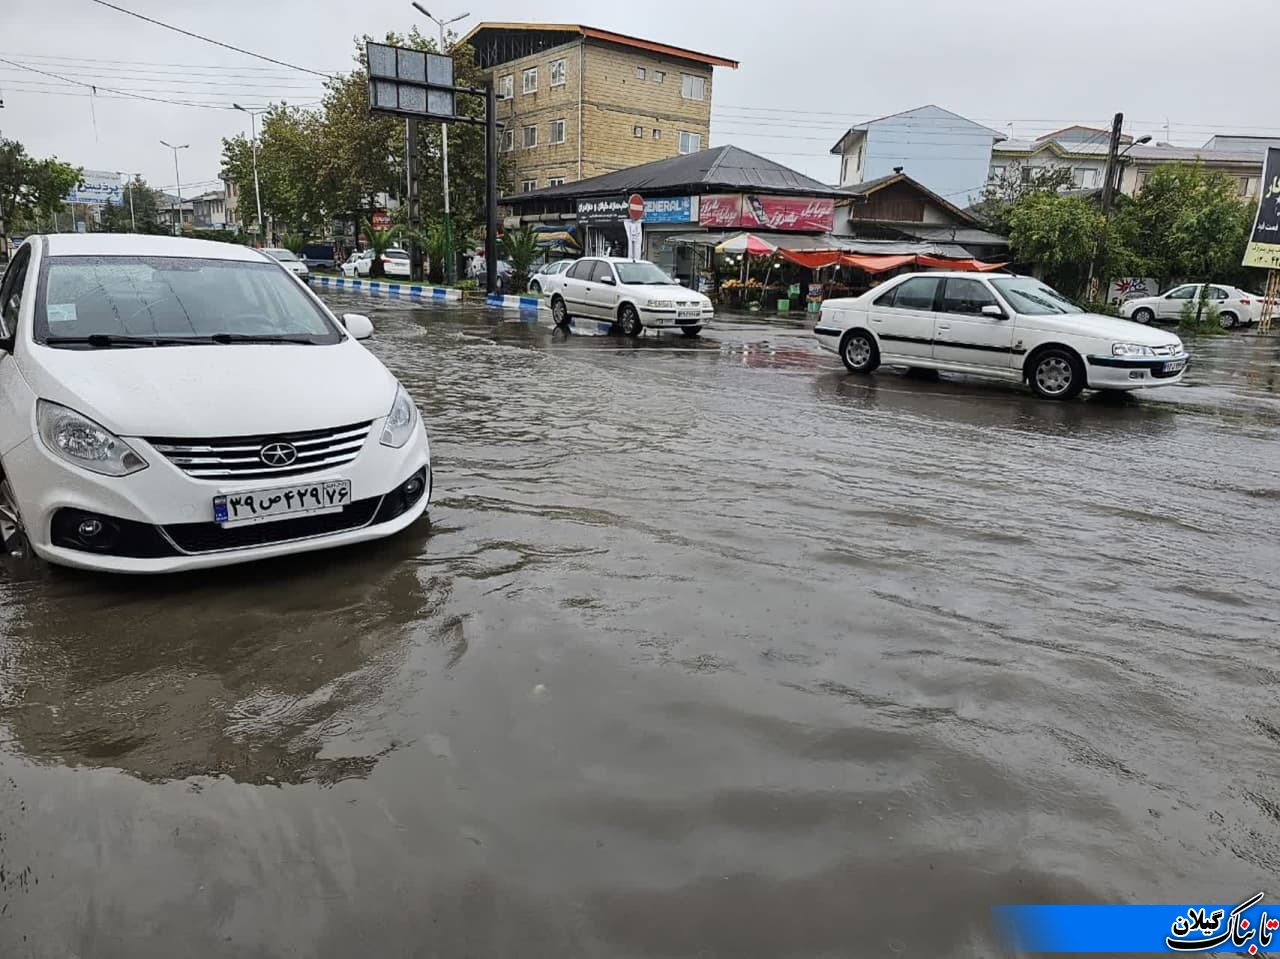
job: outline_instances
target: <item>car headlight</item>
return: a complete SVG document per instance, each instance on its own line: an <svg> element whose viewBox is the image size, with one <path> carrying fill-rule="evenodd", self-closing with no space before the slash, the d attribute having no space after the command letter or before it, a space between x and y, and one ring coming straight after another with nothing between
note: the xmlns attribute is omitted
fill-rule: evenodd
<svg viewBox="0 0 1280 959"><path fill-rule="evenodd" d="M417 414L415 405L402 386L398 385L394 401L385 421L380 441L383 445L397 449L403 447L413 434Z"/></svg>
<svg viewBox="0 0 1280 959"><path fill-rule="evenodd" d="M71 409L41 398L37 403L37 422L39 435L47 448L65 461L93 472L110 476L125 476L147 468L148 464L129 444L92 420Z"/></svg>
<svg viewBox="0 0 1280 959"><path fill-rule="evenodd" d="M1115 356L1131 356L1135 357L1148 356L1153 356L1154 353L1151 347L1139 344L1125 343L1115 343L1112 347L1112 354Z"/></svg>
<svg viewBox="0 0 1280 959"><path fill-rule="evenodd" d="M674 308L674 301L670 300L649 300L646 304L647 308L656 309L670 309Z"/></svg>

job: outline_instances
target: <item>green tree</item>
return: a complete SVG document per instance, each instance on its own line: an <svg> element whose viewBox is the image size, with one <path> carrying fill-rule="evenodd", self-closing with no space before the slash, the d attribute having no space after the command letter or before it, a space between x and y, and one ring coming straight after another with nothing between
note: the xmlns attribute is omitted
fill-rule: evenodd
<svg viewBox="0 0 1280 959"><path fill-rule="evenodd" d="M1091 260L1104 241L1104 222L1101 212L1089 199L1044 193L1025 196L1015 204L1009 215L1010 243L1016 260L1037 264L1043 272L1046 282L1070 296L1078 296L1082 293Z"/></svg>
<svg viewBox="0 0 1280 959"><path fill-rule="evenodd" d="M507 231L502 237L502 250L512 266L513 272L510 292L517 294L524 293L527 287L529 268L538 253L537 233L527 224L517 229Z"/></svg>
<svg viewBox="0 0 1280 959"><path fill-rule="evenodd" d="M37 229L40 222L50 220L62 207L66 197L81 181L82 169L62 162L54 157L39 159L29 156L22 144L15 140L0 138L0 242L12 231Z"/></svg>
<svg viewBox="0 0 1280 959"><path fill-rule="evenodd" d="M158 194L148 186L140 176L125 184L121 204L105 204L100 214L99 220L101 231L117 233L135 232L134 226L136 222L136 232L142 234L166 234L172 231L158 222ZM132 213L130 206L132 200Z"/></svg>
<svg viewBox="0 0 1280 959"><path fill-rule="evenodd" d="M290 230L306 235L327 231L327 217L330 200L326 187L326 165L317 145L323 140L324 118L319 111L293 107L283 103L271 106L261 119L257 161L258 180L263 215L277 231ZM252 141L242 134L223 140L222 177L236 183L241 190L239 215L246 228L257 232L257 199L254 194L254 158Z"/></svg>
<svg viewBox="0 0 1280 959"><path fill-rule="evenodd" d="M1115 228L1136 256L1135 267L1160 280L1162 286L1183 279L1216 281L1244 286L1257 282L1257 275L1240 265L1252 226L1254 211L1239 200L1233 179L1223 172L1207 170L1198 162L1171 164L1155 168L1138 195L1119 209Z"/></svg>
<svg viewBox="0 0 1280 959"><path fill-rule="evenodd" d="M971 206L971 211L981 219L987 228L1006 236L1009 231L1009 219L1013 209L1024 197L1042 194L1056 195L1072 186L1073 181L1070 167L1036 167L1026 166L1020 161L1013 161L998 175L992 177L983 188L979 201Z"/></svg>

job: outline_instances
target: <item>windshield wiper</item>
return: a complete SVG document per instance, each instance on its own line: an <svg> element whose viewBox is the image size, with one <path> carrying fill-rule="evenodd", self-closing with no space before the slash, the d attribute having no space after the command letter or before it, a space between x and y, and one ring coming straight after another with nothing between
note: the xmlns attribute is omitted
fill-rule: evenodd
<svg viewBox="0 0 1280 959"><path fill-rule="evenodd" d="M318 345L314 336L310 334L250 334L228 333L215 333L208 338L213 342L221 344L244 343L288 344Z"/></svg>
<svg viewBox="0 0 1280 959"><path fill-rule="evenodd" d="M103 334L92 334L85 336L48 336L44 341L46 345L86 345L93 348L114 348L143 347L198 344L211 342L208 338L104 334Z"/></svg>

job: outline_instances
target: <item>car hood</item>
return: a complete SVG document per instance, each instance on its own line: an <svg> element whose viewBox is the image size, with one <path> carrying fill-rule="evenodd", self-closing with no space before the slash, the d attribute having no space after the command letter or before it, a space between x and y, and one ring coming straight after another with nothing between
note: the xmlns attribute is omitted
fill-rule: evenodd
<svg viewBox="0 0 1280 959"><path fill-rule="evenodd" d="M1124 342L1150 346L1165 345L1179 340L1176 334L1125 319L1097 314L1086 313L1045 316L1030 316L1024 315L1019 318L1019 325L1029 328L1073 333L1077 335L1116 342Z"/></svg>
<svg viewBox="0 0 1280 959"><path fill-rule="evenodd" d="M661 284L624 284L623 288L626 292L647 298L675 300L702 304L710 301L704 295L692 290L687 287L678 285L674 286Z"/></svg>
<svg viewBox="0 0 1280 959"><path fill-rule="evenodd" d="M246 435L319 429L377 419L388 414L398 383L381 362L356 341L348 339L333 345L246 344L83 350L57 349L35 345L25 350L21 370L37 396L73 408L121 436L205 437Z"/></svg>

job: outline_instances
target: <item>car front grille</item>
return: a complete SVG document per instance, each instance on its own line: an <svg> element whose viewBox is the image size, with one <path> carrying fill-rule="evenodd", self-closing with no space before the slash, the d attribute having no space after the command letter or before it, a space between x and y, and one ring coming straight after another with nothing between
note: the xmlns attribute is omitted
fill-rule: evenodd
<svg viewBox="0 0 1280 959"><path fill-rule="evenodd" d="M148 438L147 442L187 475L197 479L224 480L279 479L344 465L356 459L368 436L372 423L368 421L334 428L265 435L225 437L206 439L174 438ZM295 458L282 462L281 447L285 448L284 459L292 449Z"/></svg>
<svg viewBox="0 0 1280 959"><path fill-rule="evenodd" d="M204 522L166 525L161 528L166 536L183 552L195 554L255 547L315 537L362 528L370 524L384 497L377 496L349 503L341 512L306 516L229 528L224 528L216 522Z"/></svg>
<svg viewBox="0 0 1280 959"><path fill-rule="evenodd" d="M1153 354L1159 356L1175 356L1181 354L1181 346L1173 344L1157 346L1152 348Z"/></svg>

